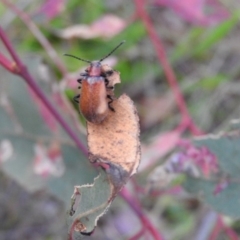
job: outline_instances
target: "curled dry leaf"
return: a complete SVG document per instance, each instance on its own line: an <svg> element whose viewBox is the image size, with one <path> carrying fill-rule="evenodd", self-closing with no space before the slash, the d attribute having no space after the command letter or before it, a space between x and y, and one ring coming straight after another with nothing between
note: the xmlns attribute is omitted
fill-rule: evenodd
<svg viewBox="0 0 240 240"><path fill-rule="evenodd" d="M70 239L77 239L73 236L79 237L79 234L90 235L94 230L100 217L105 214L110 204L107 197L111 195L111 187L108 180L106 179L106 175L104 171L100 169L100 174L95 178L93 183L80 186L75 186L73 194L71 198L71 208L69 212L69 217L68 221L70 227L69 231Z"/></svg>
<svg viewBox="0 0 240 240"><path fill-rule="evenodd" d="M139 130L139 119L136 110L132 101L127 95L123 94L120 98L113 101L112 106L115 111L110 111L109 114L104 121L100 124L87 123L89 155L89 158L92 163L97 163L105 169L108 175L110 183L111 182L113 189L110 201L126 182L129 177L136 172L138 166L140 161L140 153Z"/></svg>

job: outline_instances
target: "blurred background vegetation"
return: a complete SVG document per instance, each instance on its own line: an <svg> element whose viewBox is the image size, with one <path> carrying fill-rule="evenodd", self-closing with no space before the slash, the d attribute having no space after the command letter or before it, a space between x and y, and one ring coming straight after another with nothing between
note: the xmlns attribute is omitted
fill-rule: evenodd
<svg viewBox="0 0 240 240"><path fill-rule="evenodd" d="M134 100L140 116L141 136L144 147L144 151L149 148L152 140L159 137L163 132L169 132L179 124L181 117L173 92L169 85L165 74L156 54L156 50L146 28L137 13L136 8L137 1L107 0L103 1L89 0L66 0L46 1L16 0L10 2L16 7L28 15L57 52L59 58L64 64L69 73L64 76L62 71L56 65L34 34L4 0L0 5L0 19L1 25L11 40L17 52L22 59L39 59L39 65L47 67L53 84L58 83L69 100L78 113L77 107L72 102L72 98L77 92L77 84L72 87L71 82L76 80L79 74L86 67L86 63L62 56L67 53L89 60L100 59L113 49L121 40L126 40L125 44L112 55L106 62L113 65L115 69L121 73L121 84L116 85L116 96L126 93ZM145 1L145 10L149 14L154 28L161 40L165 50L168 60L176 75L179 86L194 122L205 133L217 132L225 128L231 119L239 118L240 84L240 48L239 44L240 34L240 4L238 0L226 1L195 1L185 0L178 4L170 4L165 1ZM180 191L166 187L157 187L157 195L145 191L138 196L144 210L156 227L162 231L166 239L231 239L223 234L216 238L212 238L203 234L209 233L208 226L216 222L217 214L211 210L197 199ZM138 238L130 238L141 228L137 218L122 199L117 198L99 224L93 235L87 239L152 239L147 233ZM147 180L153 168L147 170L143 167L132 185L147 189L149 185ZM240 228L239 222L226 217L226 222L238 232ZM165 158L159 158L154 167L164 161ZM191 138L191 133L187 131L183 136ZM79 115L79 120L84 126L84 119ZM36 78L41 78L38 73L34 72ZM5 52L2 45L0 45L1 52ZM101 21L105 16L108 20ZM61 239L52 237L47 239ZM202 220L209 224L203 224Z"/></svg>

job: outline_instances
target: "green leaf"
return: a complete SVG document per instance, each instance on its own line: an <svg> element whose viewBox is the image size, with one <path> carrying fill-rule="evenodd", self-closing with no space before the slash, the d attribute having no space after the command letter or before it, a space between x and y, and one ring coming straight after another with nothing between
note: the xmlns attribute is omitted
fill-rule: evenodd
<svg viewBox="0 0 240 240"><path fill-rule="evenodd" d="M188 34L181 39L180 40L177 45L170 57L172 63L173 62L174 62L181 59L181 58L188 57L194 55L198 56L204 53L212 47L223 38L227 36L233 28L234 27L235 27L238 22L239 18L239 12L235 11L237 12L233 13L232 17L226 21L218 25L211 28L207 28L195 27L190 30ZM188 46L190 46L195 46L192 48Z"/></svg>
<svg viewBox="0 0 240 240"><path fill-rule="evenodd" d="M206 202L208 204L218 212L222 213L229 216L236 218L240 218L240 205L239 201L240 197L240 187L239 183L229 183L227 187L223 190L217 194L214 194L215 189L218 183L217 181L213 181L189 177L184 185L186 189L186 190L193 194L198 194L199 198Z"/></svg>
<svg viewBox="0 0 240 240"><path fill-rule="evenodd" d="M129 25L121 32L110 41L113 42L121 42L122 40L126 40L126 42L124 45L124 47L125 49L139 42L139 40L143 38L145 36L146 32L145 28L141 22L133 22L133 23ZM116 44L115 45L116 47Z"/></svg>
<svg viewBox="0 0 240 240"><path fill-rule="evenodd" d="M14 75L9 74L5 74L5 78L1 78L1 83L2 89L5 89L6 99L7 105L0 105L0 144L7 141L10 145L12 149L12 154L6 161L2 163L2 168L14 179L29 190L34 191L45 188L57 196L68 205L69 205L74 186L83 184L92 183L95 176L97 176L97 172L88 161L87 157L83 155L71 140L64 130L57 124L57 132L51 131L47 125L36 104L30 96L28 87L24 81ZM50 146L52 142L57 142L60 147L60 151L63 162L62 168L63 173L58 176L53 175L45 176L38 175L34 169L36 165L36 147L40 144L46 147ZM31 69L32 76L38 76L39 61L33 58L25 64ZM51 87L45 82L39 82L41 87L52 102L51 95ZM65 112L65 118L77 134L78 130ZM56 103L55 107L61 112ZM80 134L79 137L84 138Z"/></svg>
<svg viewBox="0 0 240 240"><path fill-rule="evenodd" d="M170 57L171 61L173 62L179 59L192 53L193 49L188 47L191 46L195 41L195 44L204 32L204 29L199 27L193 27L195 28L191 29L187 35L183 37L183 39L178 42L177 41L177 45Z"/></svg>
<svg viewBox="0 0 240 240"><path fill-rule="evenodd" d="M212 47L215 44L227 35L233 28L238 23L239 19L239 13L237 12L235 12L230 19L213 28L208 29L206 33L199 39L200 44L196 45L195 46L194 50L194 54L198 55Z"/></svg>
<svg viewBox="0 0 240 240"><path fill-rule="evenodd" d="M190 94L194 91L198 90L199 89L203 89L205 91L212 91L214 90L221 84L228 81L228 77L221 74L216 75L211 77L210 76L199 80L199 81L185 89L186 93L190 93Z"/></svg>
<svg viewBox="0 0 240 240"><path fill-rule="evenodd" d="M239 148L240 135L236 134L236 136L234 132L233 133L217 135L208 135L195 141L196 146L205 146L217 157L220 170L223 174L225 174L230 177L234 178L238 178L239 177L240 165L240 146Z"/></svg>
<svg viewBox="0 0 240 240"><path fill-rule="evenodd" d="M121 74L121 82L123 87L124 85L125 84L130 83L137 82L141 84L142 82L147 80L150 78L152 79L159 74L162 70L158 63L154 63L143 61L140 59L133 64L125 61L121 61L117 66L116 68Z"/></svg>
<svg viewBox="0 0 240 240"><path fill-rule="evenodd" d="M108 201L112 194L112 189L110 186L107 175L104 171L101 171L98 177L94 178L94 183L81 186L77 186L76 190L77 190L80 195L76 196L80 198L78 204L77 209L70 209L74 210L74 214L69 217L69 224L71 227L73 223L80 222L84 227L83 232L88 233L92 232L97 224L98 219L106 212L111 202ZM74 206L77 200L74 199L72 203ZM75 232L74 235L79 235L79 233Z"/></svg>
<svg viewBox="0 0 240 240"><path fill-rule="evenodd" d="M236 218L240 218L240 185L239 187L240 157L240 133L239 128L237 130L226 133L222 133L218 135L207 135L201 138L197 138L194 142L195 145L199 147L205 146L217 157L218 161L219 170L217 174L212 176L207 179L203 178L195 178L188 176L185 181L184 186L189 192L199 195L204 201L210 205L217 211Z"/></svg>

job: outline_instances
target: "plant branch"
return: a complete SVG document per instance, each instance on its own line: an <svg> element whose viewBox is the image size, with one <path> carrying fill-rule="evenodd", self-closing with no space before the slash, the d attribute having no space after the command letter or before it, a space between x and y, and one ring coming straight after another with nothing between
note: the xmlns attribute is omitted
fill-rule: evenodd
<svg viewBox="0 0 240 240"><path fill-rule="evenodd" d="M201 132L197 126L194 123L189 113L183 96L178 85L176 77L167 59L161 39L159 38L147 13L144 8L144 0L135 0L136 10L138 14L138 15L142 21L147 31L155 49L158 59L162 66L164 71L167 78L167 80L174 94L179 109L182 115L182 121L186 124L187 124L189 128L194 135L198 135L202 133Z"/></svg>
<svg viewBox="0 0 240 240"><path fill-rule="evenodd" d="M145 231L145 228L142 228L139 232L130 238L129 240L136 240L140 239L143 235Z"/></svg>
<svg viewBox="0 0 240 240"><path fill-rule="evenodd" d="M223 221L221 216L219 215L215 225L208 239L210 240L214 240L218 239L218 237L221 231L225 231L225 232L228 236L230 240L239 240L238 234L232 229L230 227L226 226L226 225Z"/></svg>
<svg viewBox="0 0 240 240"><path fill-rule="evenodd" d="M218 223L219 224L221 228L223 228L225 232L229 238L231 240L239 240L238 234L232 229L226 225L223 221L221 216L219 216Z"/></svg>
<svg viewBox="0 0 240 240"><path fill-rule="evenodd" d="M19 74L19 69L17 67L16 63L12 61L11 61L4 56L4 55L0 53L0 65L1 65L7 70L15 74Z"/></svg>
<svg viewBox="0 0 240 240"><path fill-rule="evenodd" d="M218 218L215 224L215 225L212 230L211 234L209 236L208 240L216 240L220 233L222 229L220 225L220 221L219 221L220 219Z"/></svg>
<svg viewBox="0 0 240 240"><path fill-rule="evenodd" d="M58 68L61 72L64 77L67 76L67 70L64 64L61 60L57 53L50 43L41 32L34 22L31 19L26 13L19 9L13 4L11 3L7 0L2 0L2 3L6 5L10 9L19 17L30 30L45 50L54 63L56 64ZM19 65L19 63L16 64Z"/></svg>
<svg viewBox="0 0 240 240"><path fill-rule="evenodd" d="M22 76L23 80L24 78L31 88L35 93L41 100L43 103L48 109L69 135L74 141L80 150L86 155L87 155L87 149L86 147L81 141L65 120L58 112L45 95L43 91L39 87L34 79L29 73L26 67L21 61L17 54L16 53L10 42L6 36L2 28L0 26L0 38L13 58L16 63L17 67L19 71L18 75Z"/></svg>
<svg viewBox="0 0 240 240"><path fill-rule="evenodd" d="M148 229L151 234L155 240L163 240L164 238L160 234L155 228L150 221L142 211L140 205L136 199L132 197L126 188L123 188L121 192L120 193L121 197L126 201L131 208L136 214L140 219L142 223L143 226L147 229Z"/></svg>
<svg viewBox="0 0 240 240"><path fill-rule="evenodd" d="M21 61L20 60L20 59L13 48L10 42L5 34L5 33L1 27L0 28L0 38L5 46L9 53L12 57L15 62L16 66L19 68L17 72L16 73L18 72L18 74L20 73L20 69L24 68L23 67L23 65Z"/></svg>

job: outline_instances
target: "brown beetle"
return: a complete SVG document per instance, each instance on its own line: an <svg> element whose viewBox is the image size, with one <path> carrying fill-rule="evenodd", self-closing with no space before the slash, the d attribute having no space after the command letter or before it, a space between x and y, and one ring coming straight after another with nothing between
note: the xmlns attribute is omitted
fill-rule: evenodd
<svg viewBox="0 0 240 240"><path fill-rule="evenodd" d="M76 57L72 55L66 54L65 55L75 58L82 61L90 63L90 65L85 71L85 73L80 74L80 79L76 80L82 85L78 88L81 89L81 93L73 98L75 102L79 103L79 108L81 112L88 122L96 123L96 124L100 123L105 119L107 115L109 110L114 111L114 110L111 106L113 99L114 93L113 95L114 86L109 86L109 82L108 78L113 74L114 70L107 70L102 66L101 62L109 56L126 41L122 41L119 45L112 50L108 55L98 61L92 61L86 60Z"/></svg>

